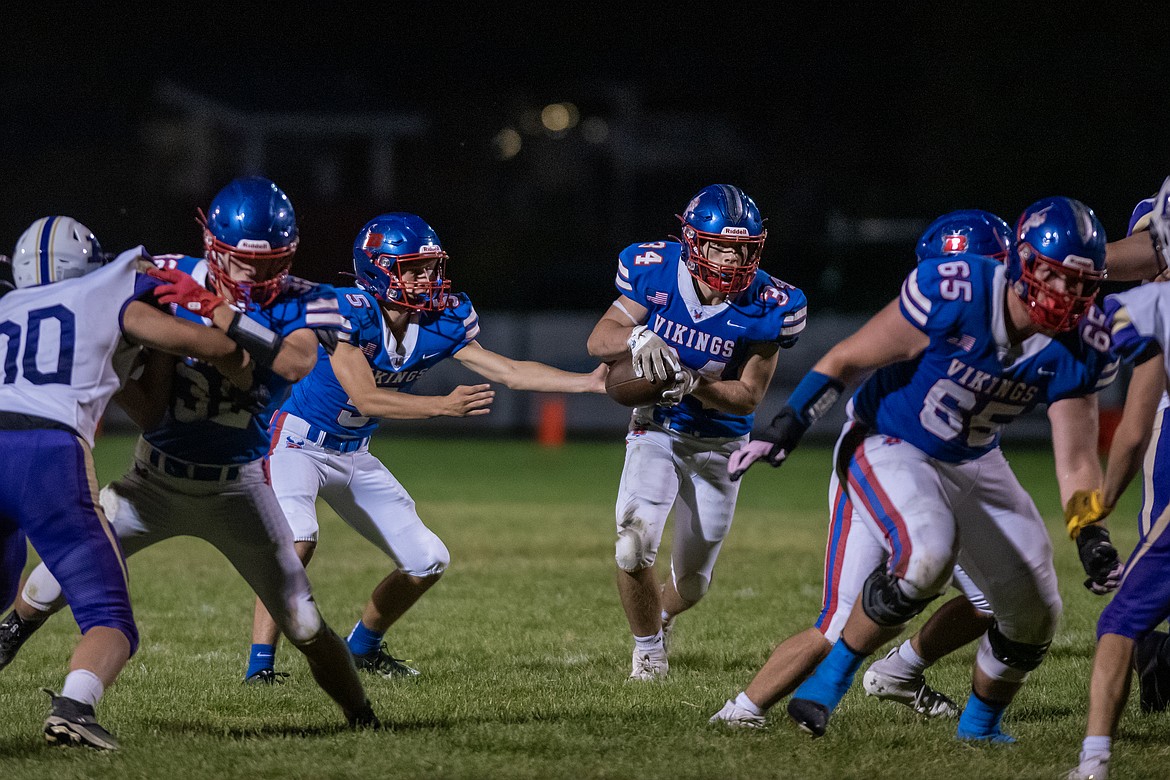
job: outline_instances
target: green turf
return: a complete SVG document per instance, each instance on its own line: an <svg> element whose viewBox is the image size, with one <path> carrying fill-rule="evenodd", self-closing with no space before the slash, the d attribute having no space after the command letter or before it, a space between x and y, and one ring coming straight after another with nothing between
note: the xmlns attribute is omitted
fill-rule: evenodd
<svg viewBox="0 0 1170 780"><path fill-rule="evenodd" d="M282 645L277 665L293 674L284 686L259 691L239 684L248 648L252 599L238 575L203 541L170 540L133 558L129 567L143 646L101 704L100 718L124 743L116 755L49 749L39 735L48 700L37 688L60 685L77 630L67 614L52 620L0 677L0 774L5 778L325 777L688 778L741 777L848 778L1054 778L1074 764L1083 733L1095 619L1105 601L1084 591L1073 545L1063 538L1050 454L1008 451L1018 473L1050 521L1067 613L1051 653L1010 710L1004 725L1021 740L1014 748L974 748L953 741L953 723L920 722L906 709L850 692L824 740L812 741L789 727L780 707L765 733L732 733L707 726L706 719L749 680L777 640L810 625L820 605L828 450L804 448L781 471L753 471L744 484L736 519L707 599L679 620L668 682L627 685L631 643L613 583L613 505L623 453L621 439L545 450L523 441L395 440L384 433L375 449L418 501L420 514L452 550L451 571L388 636L395 654L414 659L424 676L414 681L369 681L368 692L391 730L379 733L346 733L331 702L315 687L300 656ZM322 505L322 541L309 573L324 615L339 632L347 632L388 562ZM1166 716L1140 716L1133 696L1115 754L1115 777L1165 778L1170 764ZM930 670L932 684L962 700L966 696L973 650L967 647ZM106 437L96 447L101 482L117 477L129 461L130 440ZM1136 487L1114 516L1115 537L1125 553L1135 541Z"/></svg>

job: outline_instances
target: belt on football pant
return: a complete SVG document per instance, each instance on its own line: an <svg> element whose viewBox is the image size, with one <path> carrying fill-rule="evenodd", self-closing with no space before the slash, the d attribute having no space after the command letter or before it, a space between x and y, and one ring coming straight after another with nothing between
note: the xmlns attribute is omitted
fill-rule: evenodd
<svg viewBox="0 0 1170 780"><path fill-rule="evenodd" d="M153 466L158 468L168 475L198 481L232 481L238 478L242 467L238 465L217 466L191 463L172 457L151 446L146 460Z"/></svg>
<svg viewBox="0 0 1170 780"><path fill-rule="evenodd" d="M342 453L348 453L357 451L369 441L369 437L355 439L342 437L328 432L309 424L307 430L306 438L313 441L322 448Z"/></svg>

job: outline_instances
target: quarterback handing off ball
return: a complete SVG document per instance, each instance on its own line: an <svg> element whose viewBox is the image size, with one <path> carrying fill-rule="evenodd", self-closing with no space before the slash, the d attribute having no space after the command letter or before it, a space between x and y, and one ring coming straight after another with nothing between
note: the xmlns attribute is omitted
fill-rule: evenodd
<svg viewBox="0 0 1170 780"><path fill-rule="evenodd" d="M628 353L609 364L609 372L606 379L606 392L611 399L624 406L632 407L657 404L662 398L662 394L672 385L665 381L653 383L646 377L636 377L633 367L630 353Z"/></svg>

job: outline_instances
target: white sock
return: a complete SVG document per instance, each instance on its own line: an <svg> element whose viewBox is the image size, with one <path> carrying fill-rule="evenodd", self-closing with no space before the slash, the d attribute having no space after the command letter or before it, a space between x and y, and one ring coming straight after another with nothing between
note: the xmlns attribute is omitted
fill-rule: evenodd
<svg viewBox="0 0 1170 780"><path fill-rule="evenodd" d="M1105 762L1109 760L1111 753L1111 737L1107 736L1088 736L1083 740L1082 750L1080 756L1080 762L1085 763L1094 759L1098 761Z"/></svg>
<svg viewBox="0 0 1170 780"><path fill-rule="evenodd" d="M61 696L81 702L95 708L104 693L104 686L100 679L93 672L83 669L70 671L66 678L61 692Z"/></svg>
<svg viewBox="0 0 1170 780"><path fill-rule="evenodd" d="M906 669L912 671L914 677L923 673L928 664L914 649L910 640L908 639L899 647L898 656L906 665Z"/></svg>
<svg viewBox="0 0 1170 780"><path fill-rule="evenodd" d="M661 649L663 641L663 634L660 629L656 634L648 636L634 636L636 649L643 652Z"/></svg>
<svg viewBox="0 0 1170 780"><path fill-rule="evenodd" d="M736 705L756 716L764 716L764 710L754 703L746 694L746 692L740 692L734 701Z"/></svg>

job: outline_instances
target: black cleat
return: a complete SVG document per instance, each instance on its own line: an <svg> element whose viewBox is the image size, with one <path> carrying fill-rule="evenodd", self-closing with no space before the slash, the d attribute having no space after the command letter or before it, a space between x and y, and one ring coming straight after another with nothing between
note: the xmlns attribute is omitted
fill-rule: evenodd
<svg viewBox="0 0 1170 780"><path fill-rule="evenodd" d="M388 678L410 678L419 676L420 672L407 664L405 659L394 658L386 651L386 643L382 642L378 649L366 654L354 656L354 662L357 670L376 674Z"/></svg>
<svg viewBox="0 0 1170 780"><path fill-rule="evenodd" d="M267 685L284 684L284 679L291 675L286 672L277 672L272 669L261 669L243 680L244 684L253 685Z"/></svg>
<svg viewBox="0 0 1170 780"><path fill-rule="evenodd" d="M354 713L347 714L347 719L349 727L355 729L371 729L376 730L382 727L380 720L374 712L368 698L361 709Z"/></svg>
<svg viewBox="0 0 1170 780"><path fill-rule="evenodd" d="M788 715L801 729L815 738L821 737L825 734L831 711L823 704L805 699L794 698L790 700L787 706Z"/></svg>
<svg viewBox="0 0 1170 780"><path fill-rule="evenodd" d="M0 669L5 668L15 657L19 649L24 643L45 621L44 619L36 620L26 620L20 617L13 608L13 610L0 621Z"/></svg>
<svg viewBox="0 0 1170 780"><path fill-rule="evenodd" d="M73 699L60 696L48 689L41 689L51 696L51 711L44 724L44 733L46 741L53 745L89 747L100 750L116 750L119 746L117 740L96 721L93 707Z"/></svg>
<svg viewBox="0 0 1170 780"><path fill-rule="evenodd" d="M1133 660L1133 665L1138 677L1140 696L1140 707L1142 712L1151 713L1164 711L1170 703L1170 667L1164 657L1170 635L1161 631L1153 631L1136 645Z"/></svg>

